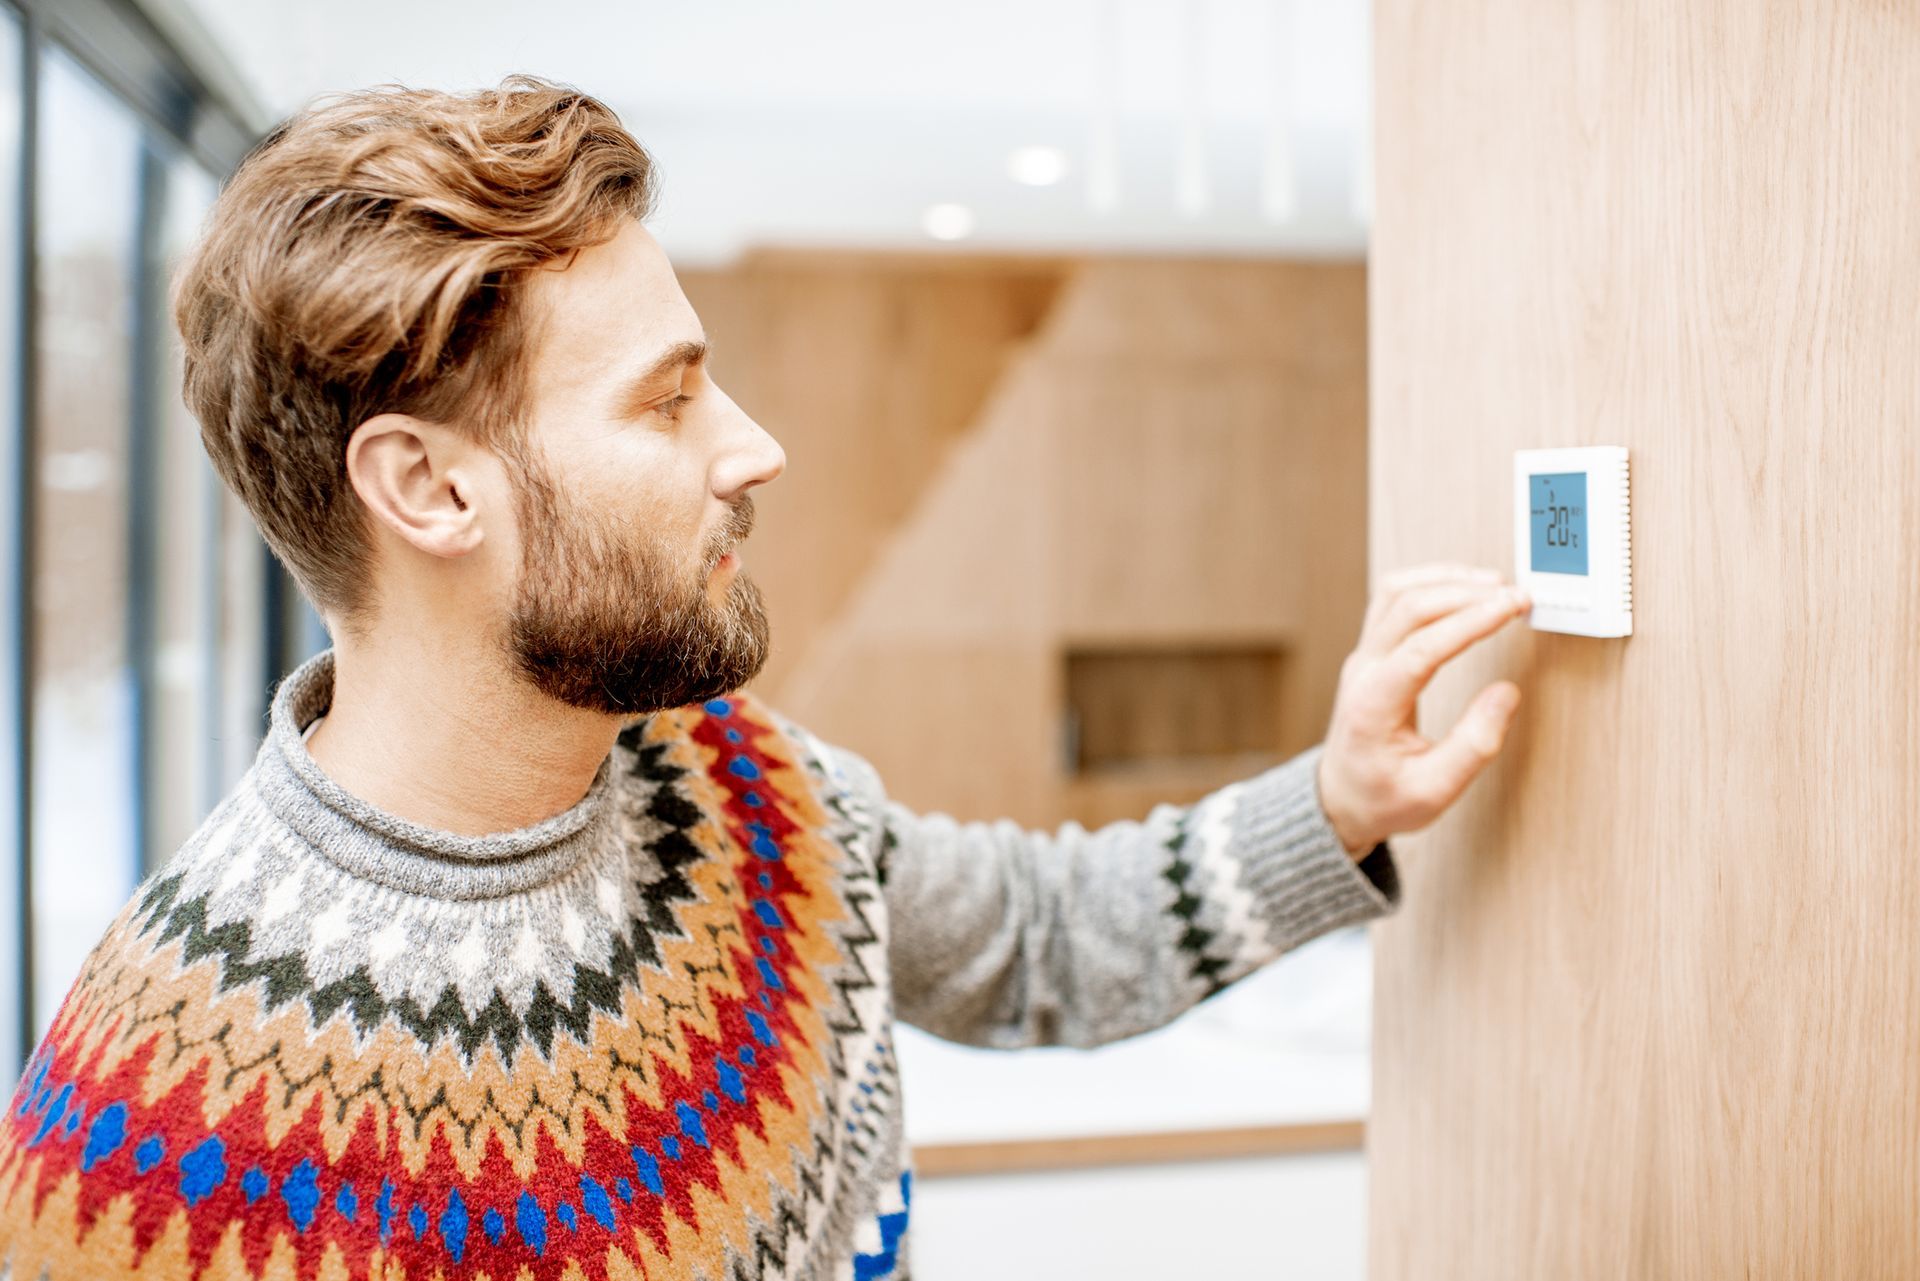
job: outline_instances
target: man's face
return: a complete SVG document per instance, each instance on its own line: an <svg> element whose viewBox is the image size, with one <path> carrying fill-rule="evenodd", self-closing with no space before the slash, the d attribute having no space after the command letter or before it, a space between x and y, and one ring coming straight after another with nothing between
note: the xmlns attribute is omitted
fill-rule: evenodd
<svg viewBox="0 0 1920 1281"><path fill-rule="evenodd" d="M502 638L519 670L548 695L577 707L617 714L642 713L704 700L737 689L761 669L770 637L759 591L741 569L739 546L753 526L750 487L775 478L786 465L781 447L722 392L709 376L702 329L654 238L636 221L609 242L581 252L562 270L534 272L528 300L537 338L528 369L530 424L525 441L507 450L516 486L521 569Z"/></svg>

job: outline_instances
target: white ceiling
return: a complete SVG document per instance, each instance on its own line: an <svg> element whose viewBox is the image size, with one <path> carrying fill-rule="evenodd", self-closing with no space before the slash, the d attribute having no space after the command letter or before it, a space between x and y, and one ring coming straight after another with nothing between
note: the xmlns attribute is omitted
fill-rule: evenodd
<svg viewBox="0 0 1920 1281"><path fill-rule="evenodd" d="M977 214L968 247L1023 250L1117 250L1349 256L1365 252L1363 153L1370 90L1366 0L984 0L938 5L907 0L545 0L331 0L325 5L242 0L171 0L204 27L238 79L272 118L289 113L313 94L386 82L468 89L521 70L572 83L608 101L660 161L664 197L654 228L672 255L685 262L718 262L751 245L827 244L890 248L931 246L920 217L931 203L962 202ZM1008 153L1029 144L1053 144L1068 153L1067 178L1052 188L1021 187L1007 175ZM1263 212L1262 184L1277 145L1293 157L1295 209L1283 218ZM1097 207L1088 157L1098 135L1112 138L1114 201ZM1184 207L1176 194L1182 164L1204 176L1204 206Z"/></svg>

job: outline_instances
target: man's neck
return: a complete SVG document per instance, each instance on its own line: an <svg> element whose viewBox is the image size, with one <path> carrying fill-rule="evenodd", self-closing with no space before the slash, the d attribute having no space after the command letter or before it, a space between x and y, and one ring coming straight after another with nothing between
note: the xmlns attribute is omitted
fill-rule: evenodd
<svg viewBox="0 0 1920 1281"><path fill-rule="evenodd" d="M566 810L582 799L618 734L620 719L571 707L545 696L507 669L505 659L461 641L442 645L401 640L347 641L336 646L332 706L306 744L316 763L341 788L382 810L423 826L464 835L483 835L527 827Z"/></svg>

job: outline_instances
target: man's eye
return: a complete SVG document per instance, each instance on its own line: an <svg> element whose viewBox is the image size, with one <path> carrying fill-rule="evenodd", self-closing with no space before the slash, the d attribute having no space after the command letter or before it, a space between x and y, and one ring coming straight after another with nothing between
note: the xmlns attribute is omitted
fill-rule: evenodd
<svg viewBox="0 0 1920 1281"><path fill-rule="evenodd" d="M691 400L691 396L683 393L659 404L655 407L655 411L670 420L677 420L680 410Z"/></svg>

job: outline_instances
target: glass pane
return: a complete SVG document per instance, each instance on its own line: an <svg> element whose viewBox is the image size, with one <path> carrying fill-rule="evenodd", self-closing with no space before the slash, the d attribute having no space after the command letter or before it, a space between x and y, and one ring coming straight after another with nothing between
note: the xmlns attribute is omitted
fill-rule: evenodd
<svg viewBox="0 0 1920 1281"><path fill-rule="evenodd" d="M181 398L182 366L179 338L169 316L156 314L153 338L165 348L153 394L157 439L154 443L155 580L151 587L154 664L149 714L147 867L158 867L189 837L220 793L214 790L221 775L218 698L220 484L201 444L197 424ZM168 164L159 232L162 264L167 279L194 241L218 187L197 164L179 158Z"/></svg>
<svg viewBox="0 0 1920 1281"><path fill-rule="evenodd" d="M0 454L0 1094L8 1094L27 1051L19 1035L24 993L21 965L21 850L15 837L18 829L17 782L24 764L23 745L16 738L21 690L16 687L18 621L14 608L19 587L15 458L20 425L15 419L15 390L20 384L18 317L21 285L17 253L22 119L21 32L16 16L0 6L0 390L0 440L4 440L4 454Z"/></svg>
<svg viewBox="0 0 1920 1281"><path fill-rule="evenodd" d="M266 620L268 555L265 544L244 504L222 484L220 498L223 510L221 537L222 579L220 614L221 644L221 676L219 730L221 742L219 793L232 787L251 764L264 731L267 702Z"/></svg>
<svg viewBox="0 0 1920 1281"><path fill-rule="evenodd" d="M140 131L134 117L66 56L50 46L43 61L37 189L37 374L34 665L33 673L32 826L35 1020L44 1030L88 951L130 893L139 866L134 836L135 760L132 726L134 675L128 656L128 481L126 458L130 404Z"/></svg>

